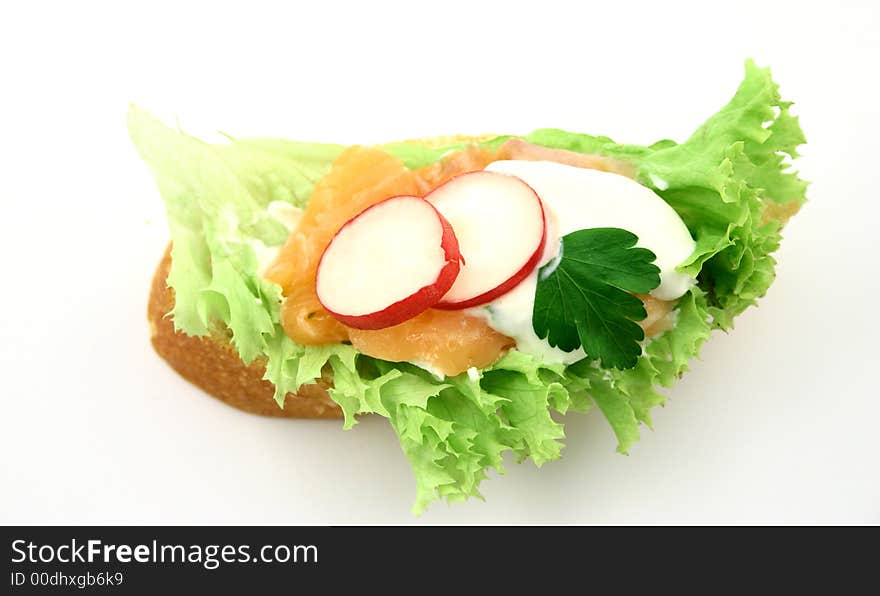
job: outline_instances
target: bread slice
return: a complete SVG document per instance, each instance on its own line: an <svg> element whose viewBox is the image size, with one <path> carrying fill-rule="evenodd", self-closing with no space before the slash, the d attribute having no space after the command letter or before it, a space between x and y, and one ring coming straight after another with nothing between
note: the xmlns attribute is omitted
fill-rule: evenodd
<svg viewBox="0 0 880 596"><path fill-rule="evenodd" d="M263 380L265 361L258 360L249 365L243 363L227 337L218 334L198 338L175 331L171 318L166 316L174 307L174 291L166 284L171 262L170 244L153 277L148 306L152 345L157 353L185 379L227 404L247 412L266 416L300 418L342 418L342 411L328 395L328 383L322 379L317 384L303 385L296 394L290 393L286 396L284 408L279 408L273 397L275 389L270 382Z"/></svg>

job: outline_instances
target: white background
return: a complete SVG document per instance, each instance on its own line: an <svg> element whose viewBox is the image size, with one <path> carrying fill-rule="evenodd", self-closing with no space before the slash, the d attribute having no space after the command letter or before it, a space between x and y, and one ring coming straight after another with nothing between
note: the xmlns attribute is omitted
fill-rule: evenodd
<svg viewBox="0 0 880 596"><path fill-rule="evenodd" d="M379 2L263 5L252 1L221 9L219 3L5 3L0 11L0 210L0 358L0 523L529 523L731 523L880 522L880 392L876 389L880 260L878 190L880 21L876 2L600 2L441 2L389 6ZM150 277L168 239L160 198L126 138L124 110L133 101L196 132L286 136L302 140L373 142L446 133L519 132L549 126L609 135L623 142L646 143L666 137L682 140L734 93L748 55L772 69L785 97L794 99L810 144L798 166L812 184L807 205L786 230L776 283L759 307L742 316L732 334L715 336L628 458L614 453L614 437L599 414L567 417L564 458L541 469L510 463L507 476L484 483L486 502L434 506L419 520L409 514L415 485L390 428L383 419L367 419L347 433L338 422L274 420L245 415L210 398L177 377L150 349L145 312Z"/></svg>

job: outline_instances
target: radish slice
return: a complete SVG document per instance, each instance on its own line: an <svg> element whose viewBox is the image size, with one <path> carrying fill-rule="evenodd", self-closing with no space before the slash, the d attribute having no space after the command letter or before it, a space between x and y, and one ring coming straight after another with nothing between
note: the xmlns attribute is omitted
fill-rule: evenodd
<svg viewBox="0 0 880 596"><path fill-rule="evenodd" d="M316 292L321 305L340 322L357 329L380 329L401 323L419 314L437 303L452 286L459 272L460 255L457 241L451 226L433 206L422 198L411 196L397 196L373 205L354 217L339 230L322 255L316 274Z"/></svg>
<svg viewBox="0 0 880 596"><path fill-rule="evenodd" d="M459 243L463 264L457 279L451 289L435 307L445 309L464 309L487 303L513 289L533 271L541 258L546 236L546 222L542 202L533 189L520 179L513 176L486 171L480 171L459 175L425 196L451 224Z"/></svg>

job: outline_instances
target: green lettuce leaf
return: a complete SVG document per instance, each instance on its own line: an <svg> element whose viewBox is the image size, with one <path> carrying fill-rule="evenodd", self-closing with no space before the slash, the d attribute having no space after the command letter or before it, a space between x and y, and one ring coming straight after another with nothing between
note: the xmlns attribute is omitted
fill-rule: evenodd
<svg viewBox="0 0 880 596"><path fill-rule="evenodd" d="M785 164L804 140L789 103L782 101L768 71L747 61L745 79L733 99L683 144L665 140L649 146L621 145L608 138L544 128L521 138L539 145L630 160L642 183L656 190L678 212L696 239L696 251L680 268L698 276L699 283L677 302L675 328L646 342L635 367L626 370L602 369L587 360L568 366L546 364L513 349L492 367L440 380L411 364L386 362L364 356L348 345L299 346L285 335L279 323L281 289L259 277L259 255L266 249L282 244L288 231L270 216L269 204L277 200L299 207L305 205L316 181L328 171L342 146L265 139L235 139L213 146L166 127L136 107L129 110L128 125L136 148L152 170L166 206L173 243L170 283L177 295L172 315L177 328L191 335L227 334L246 363L258 359L266 364L266 378L274 384L279 405L302 385L333 374L331 396L344 412L346 429L354 425L361 414L387 417L415 474L417 514L437 497L453 502L476 496L490 469L503 473L503 453L510 452L539 466L560 456L565 429L554 413L588 410L594 403L608 422L623 454L638 440L641 425L651 426L650 411L666 399L657 389L671 386L684 372L714 328L728 328L736 316L766 292L774 277L773 251L778 247L782 225L805 199L805 184ZM460 146L429 149L414 143L395 143L384 147L411 169L429 165ZM499 137L486 143L495 146L511 137Z"/></svg>
<svg viewBox="0 0 880 596"><path fill-rule="evenodd" d="M549 129L534 132L525 139L538 144L588 153L598 153L631 161L636 166L640 181L660 194L681 216L697 242L697 249L680 269L700 277L701 286L709 293L708 299L715 326L723 328L731 327L733 318L765 294L774 278L775 261L771 255L778 247L783 220L772 217L772 205L788 205L792 214L805 200L806 185L787 164L786 159L798 157L797 147L805 141L797 119L790 112L791 103L782 101L768 69L759 67L747 60L745 78L731 101L684 142L662 141L649 147L616 145L610 139Z"/></svg>
<svg viewBox="0 0 880 596"><path fill-rule="evenodd" d="M127 117L129 132L137 150L151 169L165 204L173 242L171 267L167 283L175 289L175 307L171 313L176 329L193 336L228 332L243 361L249 363L278 349L294 349L279 338L280 288L258 276L258 250L282 245L290 232L269 213L268 207L274 200L302 206L310 194L315 181L327 171L342 147L271 140L230 140L228 144L210 145L166 126L138 108L130 107Z"/></svg>
<svg viewBox="0 0 880 596"><path fill-rule="evenodd" d="M580 409L586 409L583 396L571 396L566 387L571 382L565 379L559 366L547 366L526 355L516 352L476 375L466 373L440 380L412 365L386 362L360 355L349 346L337 345L317 355L316 366L330 365L335 383L331 395L344 411L346 428L355 424L358 415L375 414L388 418L399 437L403 452L411 462L416 480L417 493L413 511L419 514L438 495L453 503L479 494L478 488L490 467L503 474L503 453L512 450L520 460L530 459L537 465L558 458L562 449L563 426L551 417L551 408L564 411L574 402Z"/></svg>

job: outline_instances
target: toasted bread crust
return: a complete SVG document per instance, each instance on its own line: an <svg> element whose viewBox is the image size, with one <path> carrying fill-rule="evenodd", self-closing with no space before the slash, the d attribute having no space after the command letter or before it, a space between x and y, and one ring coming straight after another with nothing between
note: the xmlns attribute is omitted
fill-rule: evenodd
<svg viewBox="0 0 880 596"><path fill-rule="evenodd" d="M166 282L171 263L170 244L154 275L148 305L148 317L150 324L152 345L158 354L170 364L181 376L223 402L247 412L266 416L300 418L342 418L342 412L327 394L328 385L324 382L303 386L297 394L287 394L283 410L273 399L274 391L272 384L264 379L265 362L258 360L247 366L243 363L227 339L221 336L194 337L175 331L171 318L166 316L174 307L174 292Z"/></svg>

